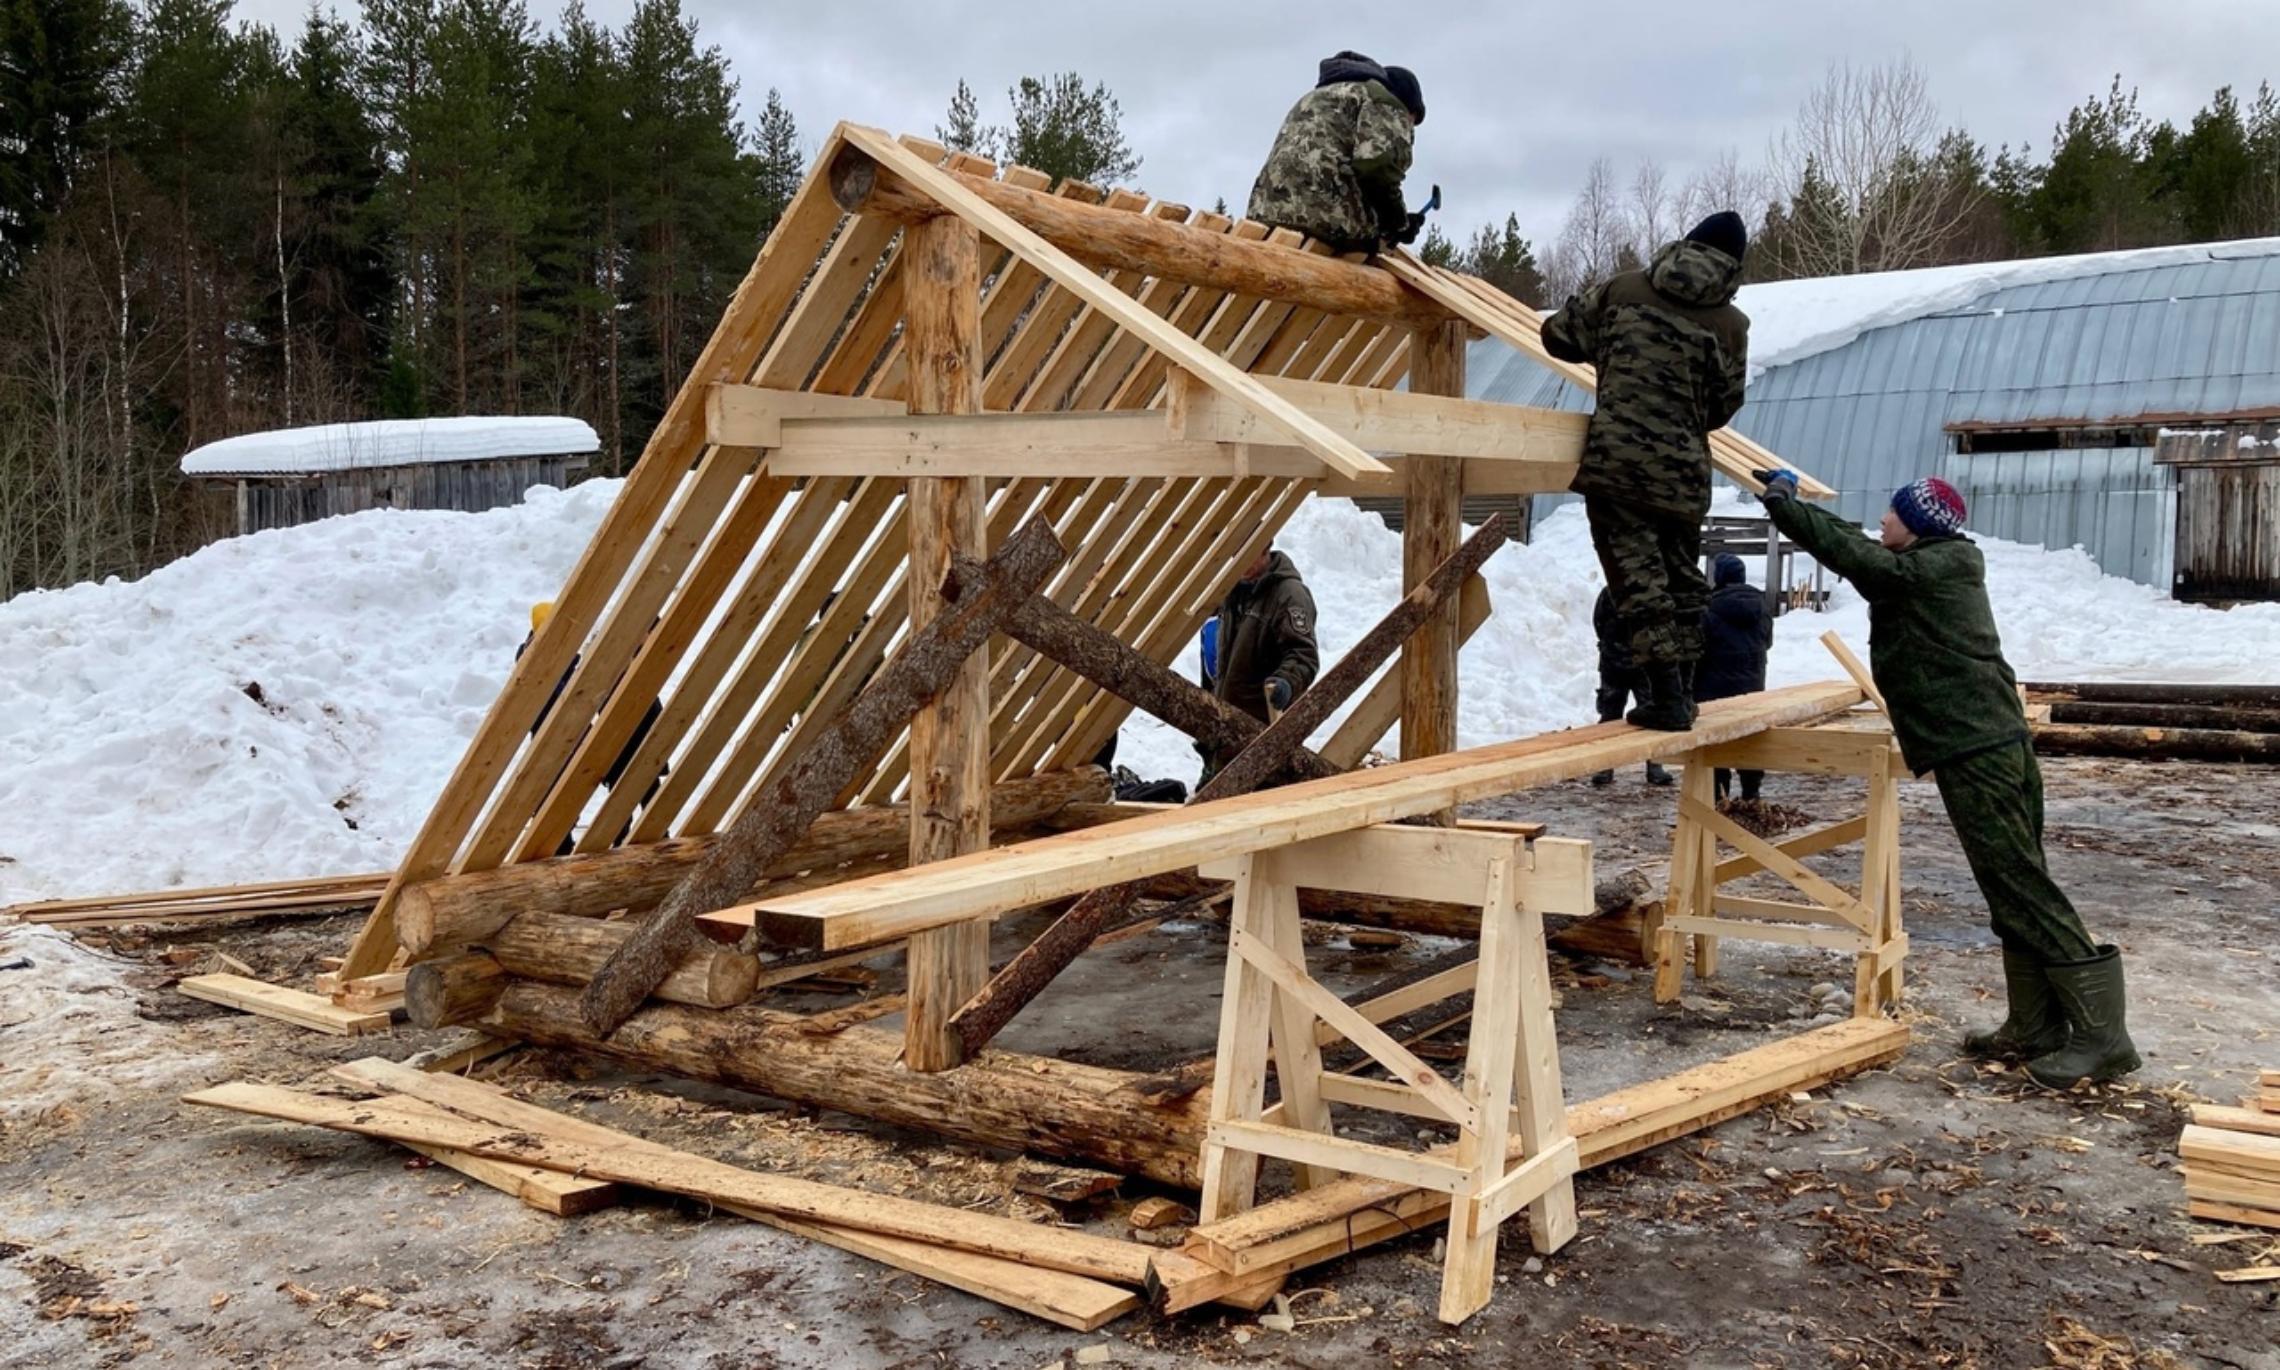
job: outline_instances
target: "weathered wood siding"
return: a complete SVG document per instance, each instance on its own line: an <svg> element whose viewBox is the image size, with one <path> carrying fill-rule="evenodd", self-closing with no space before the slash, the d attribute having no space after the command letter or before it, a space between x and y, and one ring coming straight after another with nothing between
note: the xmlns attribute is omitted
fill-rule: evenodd
<svg viewBox="0 0 2280 1370"><path fill-rule="evenodd" d="M2177 535L2173 598L2195 602L2280 601L2280 422L2266 420L2163 433L2158 445L2155 464L2174 469L2177 477Z"/></svg>
<svg viewBox="0 0 2280 1370"><path fill-rule="evenodd" d="M294 526L330 516L386 508L476 512L516 504L533 484L564 487L584 476L587 457L541 456L470 462L364 468L307 475L244 477L239 505L241 533Z"/></svg>

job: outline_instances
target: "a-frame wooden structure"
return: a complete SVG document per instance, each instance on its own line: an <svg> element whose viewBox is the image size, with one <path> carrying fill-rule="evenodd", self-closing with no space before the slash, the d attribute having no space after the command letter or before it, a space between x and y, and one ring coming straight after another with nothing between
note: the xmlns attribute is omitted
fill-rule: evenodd
<svg viewBox="0 0 2280 1370"><path fill-rule="evenodd" d="M1583 384L1541 351L1539 319L1480 282L1399 255L1342 260L1282 230L1042 176L843 124L826 143L346 959L345 985L413 961L447 1020L471 1021L502 975L580 984L624 937L591 915L652 907L739 817L780 802L787 776L921 629L952 612L951 570L1043 524L1064 553L1037 595L1120 651L1159 668L1196 634L1238 568L1254 558L1310 494L1398 494L1406 500L1405 581L1416 592L1454 558L1464 494L1564 490L1580 459L1582 416L1464 400L1464 350L1471 336L1495 335ZM1615 726L1455 753L1456 651L1487 611L1477 578L1405 636L1400 658L1319 758L1321 779L1166 814L1131 815L1087 768L1133 705L1043 651L1001 637L970 657L741 903L706 914L704 931L744 948L686 962L654 995L669 1004L730 1008L772 983L906 946L907 1004L898 1065L913 1080L957 1066L965 1053L949 1022L988 978L988 921L999 912L1407 818L1442 821L1455 803L1648 757L1685 755L1806 723L1861 698L1853 685L1802 687L1710 709L1693 734L1647 734ZM1557 1063L1514 1061L1549 1050L1548 997L1513 1005L1472 1089L1475 1120L1535 1080L1534 1111L1509 1141L1500 1120L1467 1141L1454 1195L1464 1267L1444 1308L1461 1317L1482 1300L1495 1224L1514 1210L1537 1209L1538 1239L1565 1233L1541 1186L1522 1191L1496 1173L1557 1137ZM1525 841L1467 875L1485 916L1500 917L1495 984L1539 985L1541 912L1509 895L1510 872L1535 860ZM1325 1247L1313 1226L1261 1236L1225 1267L1190 1266L1190 1300L1257 1286L1288 1255L1302 1265ZM1898 1049L1889 1033L1784 1058L1782 1079L1857 1067ZM1117 834L1069 833L990 852L993 829L1021 833L1072 804ZM1777 460L1735 432L1713 435L1713 460L1734 481ZM1399 720L1404 764L1337 774ZM1074 1101L1106 1151L1121 1148L1113 1112L1090 1095ZM1549 912L1589 902L1588 850ZM1195 1118L1156 1118L1141 1140L1190 1138ZM1151 1153L1159 1177L1194 1173L1176 1143ZM802 949L767 963L751 955L753 930ZM1399 1171L1455 1177L1460 1167L1431 1160Z"/></svg>

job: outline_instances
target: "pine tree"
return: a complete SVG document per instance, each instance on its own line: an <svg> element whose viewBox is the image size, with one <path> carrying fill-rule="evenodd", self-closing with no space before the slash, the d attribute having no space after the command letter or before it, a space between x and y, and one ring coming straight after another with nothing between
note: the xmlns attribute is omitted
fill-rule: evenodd
<svg viewBox="0 0 2280 1370"><path fill-rule="evenodd" d="M1417 247L1417 257L1427 265L1463 270L1454 244L1442 231L1438 224L1429 224Z"/></svg>
<svg viewBox="0 0 2280 1370"><path fill-rule="evenodd" d="M960 78L949 105L946 122L935 127L936 140L953 152L964 152L994 159L999 135L997 130L985 127L980 123L978 102L970 86Z"/></svg>
<svg viewBox="0 0 2280 1370"><path fill-rule="evenodd" d="M131 14L120 0L0 0L0 147L9 150L0 159L0 282L16 274L36 247L70 187L98 123L114 107L129 50Z"/></svg>
<svg viewBox="0 0 2280 1370"><path fill-rule="evenodd" d="M1547 286L1529 241L1521 235L1517 215L1509 213L1501 228L1484 227L1477 231L1467 251L1458 260L1460 269L1478 277L1521 302L1537 308L1546 305Z"/></svg>
<svg viewBox="0 0 2280 1370"><path fill-rule="evenodd" d="M2055 130L2051 156L2030 202L2028 216L2038 250L2056 253L2083 252L2141 245L2161 240L2158 212L2153 208L2146 162L2153 129L2139 108L2135 89L2125 91L2118 75L2104 98L2085 101L2070 112Z"/></svg>
<svg viewBox="0 0 2280 1370"><path fill-rule="evenodd" d="M1107 186L1127 184L1143 160L1129 148L1121 128L1121 106L1103 83L1096 83L1088 90L1076 71L1043 78L1024 77L1009 91L1011 122L998 139L1005 161L1044 172L1056 182L1076 180Z"/></svg>
<svg viewBox="0 0 2280 1370"><path fill-rule="evenodd" d="M2149 151L2160 199L2166 204L2187 241L2213 240L2250 231L2249 197L2252 192L2255 166L2246 123L2230 86L2216 91L2209 105L2197 113L2185 135L2166 138L2157 130Z"/></svg>
<svg viewBox="0 0 2280 1370"><path fill-rule="evenodd" d="M763 236L772 232L805 177L805 160L800 151L796 121L783 103L779 91L771 87L754 135L761 218L760 232Z"/></svg>
<svg viewBox="0 0 2280 1370"><path fill-rule="evenodd" d="M573 3L535 57L531 116L537 198L532 234L534 271L525 331L531 354L527 398L548 410L588 418L601 437L605 471L619 475L625 467L621 348L625 339L628 193L635 178L622 56L611 35L588 18L581 4Z"/></svg>

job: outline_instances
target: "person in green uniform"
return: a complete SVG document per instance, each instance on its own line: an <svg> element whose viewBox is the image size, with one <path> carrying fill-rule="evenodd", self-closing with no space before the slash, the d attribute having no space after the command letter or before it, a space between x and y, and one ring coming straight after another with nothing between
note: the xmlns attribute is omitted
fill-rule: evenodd
<svg viewBox="0 0 2280 1370"><path fill-rule="evenodd" d="M1919 479L1897 490L1873 543L1850 523L1796 498L1797 476L1786 470L1759 472L1767 512L1784 533L1828 569L1851 582L1869 603L1872 676L1883 695L1905 763L1918 775L1931 773L1989 910L1992 928L2002 945L2009 1014L1998 1027L1965 1036L1965 1053L1978 1058L2022 1060L2035 1082L2054 1089L2118 1078L2141 1065L2126 1028L2124 970L2117 946L2095 943L2074 907L2050 875L2043 847L2043 786L2013 671L2002 655L1980 551L1962 532L1967 508L1957 490L1936 476Z"/></svg>

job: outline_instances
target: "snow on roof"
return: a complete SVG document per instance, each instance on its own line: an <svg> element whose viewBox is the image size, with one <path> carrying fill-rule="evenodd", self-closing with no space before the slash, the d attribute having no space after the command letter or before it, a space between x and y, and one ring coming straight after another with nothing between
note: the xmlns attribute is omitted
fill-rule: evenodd
<svg viewBox="0 0 2280 1370"><path fill-rule="evenodd" d="M2280 255L2280 237L2206 243L1764 283L1743 287L1735 301L1751 318L1750 359L1752 374L1845 345L1870 330L1960 308L2001 289L2044 282L2207 261Z"/></svg>
<svg viewBox="0 0 2280 1370"><path fill-rule="evenodd" d="M581 454L598 452L599 438L592 426L574 418L470 416L321 425L244 434L203 445L182 457L181 470L188 475L300 474L340 471L357 468L434 464L544 455Z"/></svg>

